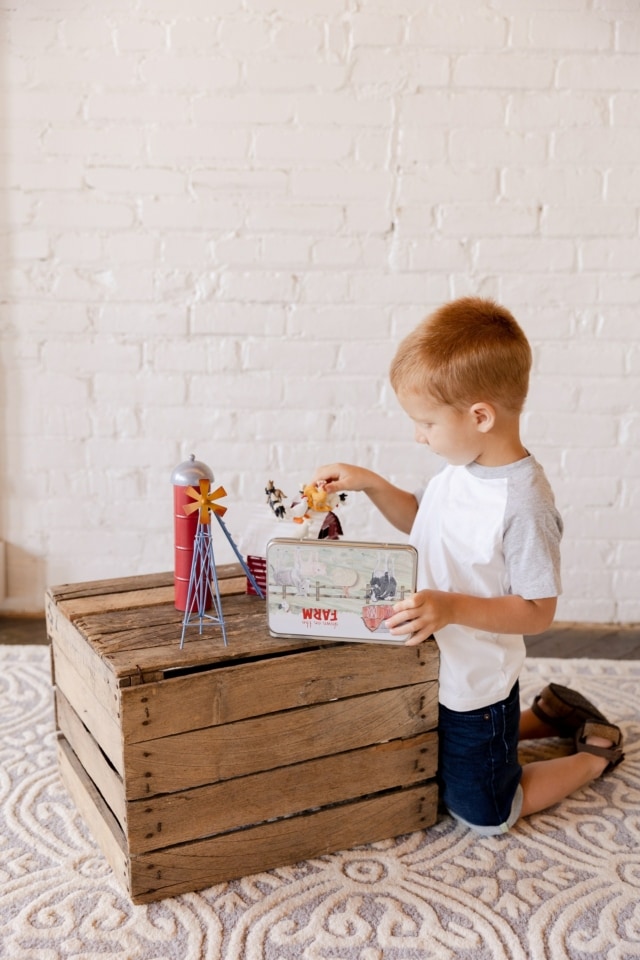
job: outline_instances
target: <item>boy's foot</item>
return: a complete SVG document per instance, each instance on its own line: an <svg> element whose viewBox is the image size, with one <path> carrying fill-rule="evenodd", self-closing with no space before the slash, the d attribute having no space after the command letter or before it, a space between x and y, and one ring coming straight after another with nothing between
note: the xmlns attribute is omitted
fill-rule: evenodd
<svg viewBox="0 0 640 960"><path fill-rule="evenodd" d="M608 724L607 718L589 701L582 694L569 688L550 682L534 699L531 710L538 719L557 730L560 736L568 738L573 738L586 721L594 721Z"/></svg>
<svg viewBox="0 0 640 960"><path fill-rule="evenodd" d="M575 742L577 752L589 753L607 760L607 764L600 775L601 776L613 770L624 758L624 753L622 749L623 741L623 735L619 727L610 723L587 720L576 733Z"/></svg>

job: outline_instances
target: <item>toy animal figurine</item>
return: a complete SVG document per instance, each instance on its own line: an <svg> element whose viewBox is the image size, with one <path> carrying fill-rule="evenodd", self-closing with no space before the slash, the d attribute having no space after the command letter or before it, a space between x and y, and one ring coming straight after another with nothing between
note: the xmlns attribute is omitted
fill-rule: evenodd
<svg viewBox="0 0 640 960"><path fill-rule="evenodd" d="M331 509L326 515L318 534L318 539L323 539L338 540L343 534L343 528L336 514Z"/></svg>
<svg viewBox="0 0 640 960"><path fill-rule="evenodd" d="M318 512L329 512L331 508L328 503L328 494L324 488L324 484L318 484L312 483L305 485L302 489L302 495L308 499L309 509Z"/></svg>
<svg viewBox="0 0 640 960"><path fill-rule="evenodd" d="M267 496L267 502L277 518L282 519L285 517L286 509L283 502L286 495L279 489L275 487L273 480L269 480L265 488L265 492Z"/></svg>
<svg viewBox="0 0 640 960"><path fill-rule="evenodd" d="M300 501L292 504L289 509L289 514L293 521L298 523L302 523L304 519L308 517L308 500L306 496L303 496Z"/></svg>
<svg viewBox="0 0 640 960"><path fill-rule="evenodd" d="M297 539L305 539L313 523L312 514L325 514L317 536L318 539L338 540L343 534L343 529L335 511L340 504L346 500L346 493L328 494L323 483L311 483L302 485L300 489L300 497L291 501L289 505L285 506L286 495L280 489L276 488L273 480L269 480L265 488L267 502L278 520L291 520L296 524L295 533L290 534Z"/></svg>

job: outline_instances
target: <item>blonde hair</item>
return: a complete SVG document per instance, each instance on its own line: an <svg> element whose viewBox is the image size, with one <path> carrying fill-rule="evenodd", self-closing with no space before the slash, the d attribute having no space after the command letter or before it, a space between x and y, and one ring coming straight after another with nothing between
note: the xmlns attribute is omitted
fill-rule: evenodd
<svg viewBox="0 0 640 960"><path fill-rule="evenodd" d="M475 297L464 297L445 304L430 315L400 343L390 369L390 380L395 392L405 391L427 394L437 402L459 408L481 401L493 402L512 412L521 412L526 398L532 359L531 348L524 333L510 312L493 301Z"/></svg>

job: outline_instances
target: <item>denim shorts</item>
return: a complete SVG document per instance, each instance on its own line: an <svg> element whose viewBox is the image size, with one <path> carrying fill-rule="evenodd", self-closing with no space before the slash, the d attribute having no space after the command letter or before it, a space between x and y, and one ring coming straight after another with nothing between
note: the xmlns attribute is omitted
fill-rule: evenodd
<svg viewBox="0 0 640 960"><path fill-rule="evenodd" d="M449 812L458 820L482 834L491 835L506 832L518 819L522 807L521 766L518 760L518 739L520 712L518 682L505 700L486 707L466 712L453 711L441 704L439 710L439 768L438 775L442 801Z"/></svg>

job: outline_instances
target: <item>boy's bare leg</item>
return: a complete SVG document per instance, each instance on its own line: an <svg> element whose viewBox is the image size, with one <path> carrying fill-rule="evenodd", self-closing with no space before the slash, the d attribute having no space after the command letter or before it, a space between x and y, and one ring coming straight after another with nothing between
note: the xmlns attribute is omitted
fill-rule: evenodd
<svg viewBox="0 0 640 960"><path fill-rule="evenodd" d="M524 796L521 815L525 816L545 809L562 800L601 775L608 763L605 758L582 752L563 757L529 763L524 766L521 781ZM612 747L612 741L597 737L588 737L587 742L595 746Z"/></svg>
<svg viewBox="0 0 640 960"><path fill-rule="evenodd" d="M519 740L534 739L540 739L559 736L558 730L551 725L546 723L538 718L529 707L521 712L519 730ZM542 706L545 701L541 701Z"/></svg>
<svg viewBox="0 0 640 960"><path fill-rule="evenodd" d="M607 759L585 752L526 764L523 768L521 783L523 790L523 806L521 815L525 816L545 809L562 800L601 775L608 764ZM521 712L519 735L521 740L554 737L558 736L557 728L540 720L529 707ZM598 737L588 737L586 742L595 746L612 747L612 741ZM544 698L540 702L541 709L545 709Z"/></svg>

